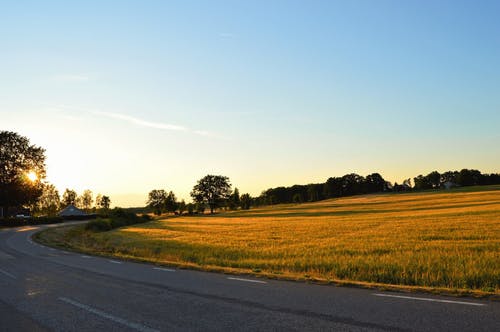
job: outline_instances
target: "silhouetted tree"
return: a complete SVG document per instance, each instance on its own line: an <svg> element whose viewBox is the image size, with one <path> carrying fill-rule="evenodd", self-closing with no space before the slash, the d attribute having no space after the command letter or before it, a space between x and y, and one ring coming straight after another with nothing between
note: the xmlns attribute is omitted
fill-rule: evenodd
<svg viewBox="0 0 500 332"><path fill-rule="evenodd" d="M194 213L195 205L192 203L188 203L187 206L187 210L189 215L193 215Z"/></svg>
<svg viewBox="0 0 500 332"><path fill-rule="evenodd" d="M427 175L428 181L432 187L433 188L435 189L440 188L441 178L440 172L434 171Z"/></svg>
<svg viewBox="0 0 500 332"><path fill-rule="evenodd" d="M147 206L151 208L154 212L156 215L160 215L164 211L167 195L166 191L162 189L158 190L154 190L150 191L148 195Z"/></svg>
<svg viewBox="0 0 500 332"><path fill-rule="evenodd" d="M455 171L448 171L441 174L441 180L440 178L441 185L442 185L447 182L451 183L458 184L458 178L459 172Z"/></svg>
<svg viewBox="0 0 500 332"><path fill-rule="evenodd" d="M8 208L32 204L42 195L43 187L42 181L45 177L45 150L30 143L29 139L16 133L7 131L0 131L0 217L8 215ZM29 178L30 173L37 176Z"/></svg>
<svg viewBox="0 0 500 332"><path fill-rule="evenodd" d="M241 209L246 210L250 209L252 202L252 197L247 193L242 195L241 195L240 199L240 203Z"/></svg>
<svg viewBox="0 0 500 332"><path fill-rule="evenodd" d="M92 191L87 189L88 190L84 190L84 191L80 197L80 204L81 206L87 213L90 212L94 200L93 199L93 195Z"/></svg>
<svg viewBox="0 0 500 332"><path fill-rule="evenodd" d="M240 205L240 197L238 188L235 188L228 201L228 205L231 210L236 210Z"/></svg>
<svg viewBox="0 0 500 332"><path fill-rule="evenodd" d="M364 193L364 177L354 173L349 174L345 175L342 178L342 194L345 195L352 195Z"/></svg>
<svg viewBox="0 0 500 332"><path fill-rule="evenodd" d="M111 202L110 197L105 195L103 196L102 197L101 204L101 208L103 208L105 210L109 210Z"/></svg>
<svg viewBox="0 0 500 332"><path fill-rule="evenodd" d="M176 196L175 195L172 191L170 191L165 199L165 208L167 212L169 212L173 213L178 209L178 205Z"/></svg>
<svg viewBox="0 0 500 332"><path fill-rule="evenodd" d="M70 189L66 189L63 195L61 203L63 207L65 207L69 205L74 205L76 206L77 199L77 195L76 191Z"/></svg>
<svg viewBox="0 0 500 332"><path fill-rule="evenodd" d="M343 195L342 184L342 178L336 177L332 177L328 179L324 185L323 193L326 198L330 198L339 197Z"/></svg>
<svg viewBox="0 0 500 332"><path fill-rule="evenodd" d="M308 201L311 202L317 201L323 199L323 184L308 184L307 187L307 193Z"/></svg>
<svg viewBox="0 0 500 332"><path fill-rule="evenodd" d="M96 198L96 206L97 208L105 211L109 210L111 202L109 196L98 194Z"/></svg>
<svg viewBox="0 0 500 332"><path fill-rule="evenodd" d="M481 172L477 170L462 169L457 176L459 185L464 186L471 186L480 184Z"/></svg>
<svg viewBox="0 0 500 332"><path fill-rule="evenodd" d="M386 190L387 189L386 184L386 182L382 176L378 173L373 173L365 177L366 189L366 191L369 193L381 192Z"/></svg>
<svg viewBox="0 0 500 332"><path fill-rule="evenodd" d="M191 195L194 201L198 203L204 203L208 204L210 208L211 214L213 214L214 210L224 204L226 200L230 197L231 193L231 185L228 177L217 175L208 175L203 178L199 180L192 190Z"/></svg>
<svg viewBox="0 0 500 332"><path fill-rule="evenodd" d="M425 176L421 175L418 176L414 178L414 188L418 190L433 189L437 189L441 187L442 177L440 173L436 171L433 171Z"/></svg>
<svg viewBox="0 0 500 332"><path fill-rule="evenodd" d="M57 188L52 184L44 184L42 194L39 199L37 205L40 213L49 216L55 216L59 210L60 206L60 198Z"/></svg>
<svg viewBox="0 0 500 332"><path fill-rule="evenodd" d="M181 215L186 211L187 207L187 206L184 200L182 200L178 203L178 207L179 215Z"/></svg>

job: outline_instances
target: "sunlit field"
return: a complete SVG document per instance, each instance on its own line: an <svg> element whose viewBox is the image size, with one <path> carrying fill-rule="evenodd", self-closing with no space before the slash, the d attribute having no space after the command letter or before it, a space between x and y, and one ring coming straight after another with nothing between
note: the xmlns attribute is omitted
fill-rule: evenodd
<svg viewBox="0 0 500 332"><path fill-rule="evenodd" d="M358 196L297 205L280 205L243 211L229 212L211 216L168 217L148 223L101 233L84 232L80 229L69 231L64 229L42 234L42 240L55 242L76 249L138 259L162 264L186 266L210 270L250 273L294 279L313 279L327 281L347 281L468 290L500 294L500 185L463 190L417 193Z"/></svg>

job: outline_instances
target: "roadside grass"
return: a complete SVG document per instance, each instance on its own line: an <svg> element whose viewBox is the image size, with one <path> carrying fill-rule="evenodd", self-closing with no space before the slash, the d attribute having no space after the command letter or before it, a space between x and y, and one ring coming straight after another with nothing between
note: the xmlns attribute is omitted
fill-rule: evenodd
<svg viewBox="0 0 500 332"><path fill-rule="evenodd" d="M86 231L83 227L57 228L45 231L37 235L39 241L73 250L151 262L158 264L225 272L254 274L267 277L358 285L422 290L496 297L500 296L500 185L433 192L357 196L297 205L278 205L244 211L229 212L215 215L168 217L151 222L98 233Z"/></svg>

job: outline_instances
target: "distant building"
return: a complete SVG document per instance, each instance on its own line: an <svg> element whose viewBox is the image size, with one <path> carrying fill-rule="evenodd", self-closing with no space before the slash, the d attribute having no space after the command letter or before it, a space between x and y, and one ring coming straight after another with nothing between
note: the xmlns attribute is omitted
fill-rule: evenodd
<svg viewBox="0 0 500 332"><path fill-rule="evenodd" d="M70 204L58 213L59 216L62 217L84 217L89 215L83 211L84 210L79 209L73 205Z"/></svg>

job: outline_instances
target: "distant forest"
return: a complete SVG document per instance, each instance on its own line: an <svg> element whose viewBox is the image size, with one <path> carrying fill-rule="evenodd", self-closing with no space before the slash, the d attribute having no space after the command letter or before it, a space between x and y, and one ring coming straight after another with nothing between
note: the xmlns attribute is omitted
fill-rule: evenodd
<svg viewBox="0 0 500 332"><path fill-rule="evenodd" d="M278 204L283 203L293 203L312 202L332 198L362 194L385 192L394 192L413 191L467 186L500 184L500 174L496 173L490 174L482 174L480 171L471 169L463 169L460 171L449 171L442 173L434 171L426 175L419 175L413 178L413 186L410 179L406 179L401 184L388 182L378 173L374 173L364 177L354 173L348 174L341 177L331 177L324 183L319 183L303 185L295 185L288 187L281 187L266 189L260 196L253 199L253 206Z"/></svg>

